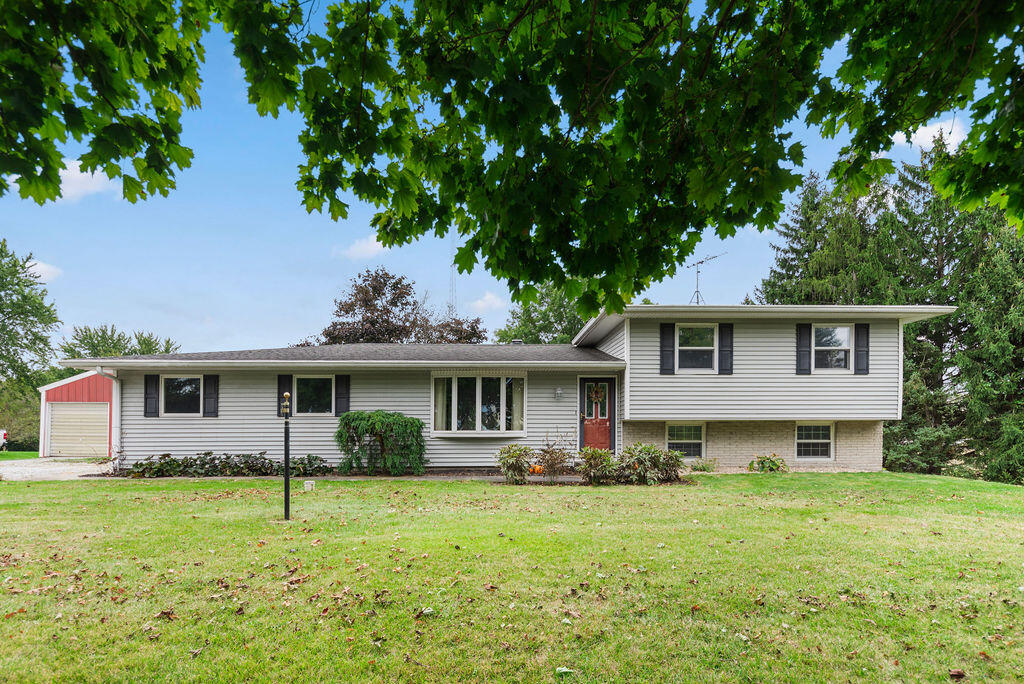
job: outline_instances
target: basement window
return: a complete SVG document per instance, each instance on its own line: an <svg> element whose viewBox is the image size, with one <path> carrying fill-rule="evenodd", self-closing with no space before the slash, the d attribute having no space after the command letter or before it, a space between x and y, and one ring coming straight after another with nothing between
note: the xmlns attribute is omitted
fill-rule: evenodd
<svg viewBox="0 0 1024 684"><path fill-rule="evenodd" d="M673 424L669 423L667 427L667 450L681 452L684 458L702 458L704 453L704 424Z"/></svg>
<svg viewBox="0 0 1024 684"><path fill-rule="evenodd" d="M833 426L830 422L822 424L796 424L796 459L829 460L833 457Z"/></svg>

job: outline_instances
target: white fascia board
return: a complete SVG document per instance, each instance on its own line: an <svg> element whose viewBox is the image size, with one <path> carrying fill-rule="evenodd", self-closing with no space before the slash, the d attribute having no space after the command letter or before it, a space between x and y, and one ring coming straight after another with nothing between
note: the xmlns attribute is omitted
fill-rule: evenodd
<svg viewBox="0 0 1024 684"><path fill-rule="evenodd" d="M911 306L889 305L727 305L720 306L704 305L640 305L628 305L622 314L600 314L588 322L572 341L575 346L593 346L609 333L620 320L632 318L641 319L702 320L779 319L826 320L855 317L898 320L906 323L924 320L956 312L956 306L922 305Z"/></svg>
<svg viewBox="0 0 1024 684"><path fill-rule="evenodd" d="M362 369L370 368L379 369L414 368L432 369L437 368L504 368L547 369L569 369L576 368L592 370L603 369L624 369L625 361L445 361L317 360L296 361L288 360L135 360L127 359L122 361L109 361L102 364L106 368L137 369L159 369L168 368L243 369L276 368L309 369L341 368ZM58 362L65 367L76 368L95 367L95 361L87 359L66 359Z"/></svg>
<svg viewBox="0 0 1024 684"><path fill-rule="evenodd" d="M906 320L922 320L955 312L956 306L922 305L918 306L876 305L734 305L719 306L699 305L672 306L660 305L632 305L625 308L624 315L633 318L655 318L669 316L698 319L721 318L784 318L801 317L813 319L829 319L838 316L862 316Z"/></svg>
<svg viewBox="0 0 1024 684"><path fill-rule="evenodd" d="M90 376L97 374L95 370L91 370L57 381L41 386L37 388L39 391L44 393L48 390L71 383ZM95 364L90 364L90 367L95 367ZM78 367L76 366L66 366L69 367Z"/></svg>

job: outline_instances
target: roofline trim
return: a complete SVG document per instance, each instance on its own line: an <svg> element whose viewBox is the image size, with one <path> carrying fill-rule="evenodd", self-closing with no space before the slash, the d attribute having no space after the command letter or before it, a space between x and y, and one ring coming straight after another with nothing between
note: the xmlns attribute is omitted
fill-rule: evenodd
<svg viewBox="0 0 1024 684"><path fill-rule="evenodd" d="M353 366L360 368L461 368L467 367L502 368L506 367L543 369L560 368L625 369L625 361L474 361L470 360L448 361L413 360L281 360L236 359L232 360L167 360L150 359L146 360L119 360L102 363L103 368L210 368L214 367L233 368L321 368L330 367L337 368ZM98 365L96 359L63 359L58 362L61 366L71 368L94 368Z"/></svg>
<svg viewBox="0 0 1024 684"><path fill-rule="evenodd" d="M893 319L906 323L914 322L952 313L957 310L957 306L927 305L724 305L719 306L701 305L629 305L620 313L607 314L602 312L588 321L571 342L575 346L598 342L600 338L592 339L596 329L610 321L614 325L624 318L660 318L664 317L698 319L721 318L744 319L758 319L808 317L812 319L819 319L837 316L865 316L873 318Z"/></svg>
<svg viewBox="0 0 1024 684"><path fill-rule="evenodd" d="M96 370L85 371L85 372L38 387L37 390L43 393L49 390L98 374Z"/></svg>

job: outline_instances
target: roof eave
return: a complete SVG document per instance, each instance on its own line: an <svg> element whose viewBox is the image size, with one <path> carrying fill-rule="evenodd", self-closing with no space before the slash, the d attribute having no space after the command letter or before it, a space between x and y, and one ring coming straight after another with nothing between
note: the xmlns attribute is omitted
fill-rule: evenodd
<svg viewBox="0 0 1024 684"><path fill-rule="evenodd" d="M62 366L70 368L96 368L99 364L104 368L122 369L171 368L292 368L296 369L315 368L342 368L351 367L357 369L375 368L421 368L425 369L440 368L524 368L549 369L553 368L624 369L625 361L473 361L469 360L447 361L413 360L254 360L137 360L132 359L99 361L94 359L64 359L57 362Z"/></svg>

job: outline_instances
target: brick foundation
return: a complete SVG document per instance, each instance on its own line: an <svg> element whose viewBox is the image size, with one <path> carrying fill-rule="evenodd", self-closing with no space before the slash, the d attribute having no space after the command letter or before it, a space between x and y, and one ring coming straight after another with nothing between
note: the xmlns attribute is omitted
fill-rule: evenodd
<svg viewBox="0 0 1024 684"><path fill-rule="evenodd" d="M834 459L827 461L796 460L795 455L795 421L722 421L705 423L705 457L717 460L721 470L745 469L755 454L776 454L786 460L793 471L877 471L882 469L882 421L839 421L834 424ZM626 446L640 442L655 444L666 448L665 422L656 421L622 421L622 444Z"/></svg>

